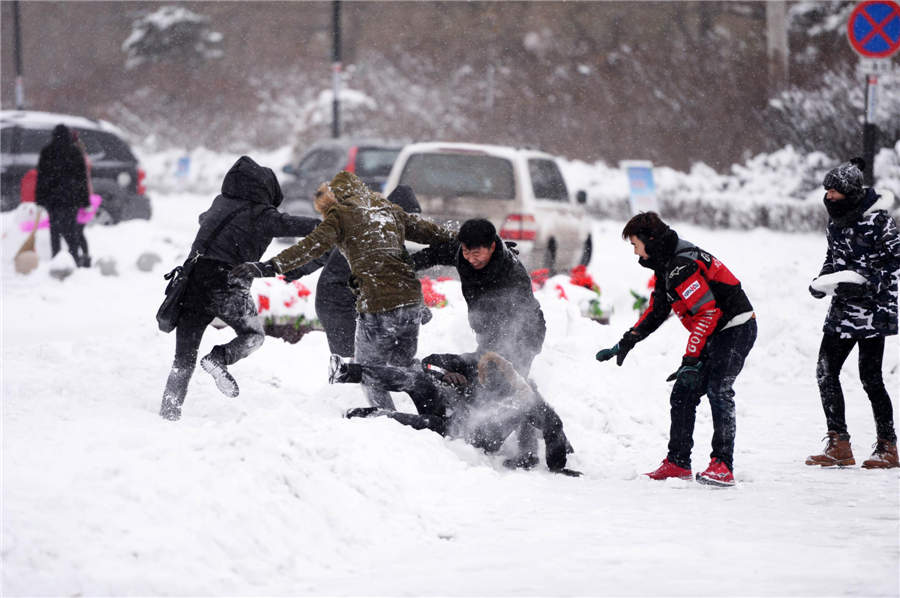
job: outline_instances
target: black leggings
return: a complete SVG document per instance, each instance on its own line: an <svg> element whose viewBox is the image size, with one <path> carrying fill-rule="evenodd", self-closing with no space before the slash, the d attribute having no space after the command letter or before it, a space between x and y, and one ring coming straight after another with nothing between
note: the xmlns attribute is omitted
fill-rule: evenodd
<svg viewBox="0 0 900 598"><path fill-rule="evenodd" d="M892 403L883 383L882 368L885 340L883 336L861 339L847 339L831 334L824 334L820 348L816 373L828 431L836 432L843 435L847 434L844 397L839 379L840 372L853 347L858 344L859 375L864 389L871 403L879 439L896 442L896 434L894 429Z"/></svg>

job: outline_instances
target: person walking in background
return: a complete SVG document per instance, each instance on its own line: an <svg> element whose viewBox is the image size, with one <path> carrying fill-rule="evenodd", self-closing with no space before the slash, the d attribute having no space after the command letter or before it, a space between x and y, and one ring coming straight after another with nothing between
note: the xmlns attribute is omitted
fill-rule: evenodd
<svg viewBox="0 0 900 598"><path fill-rule="evenodd" d="M616 357L620 367L631 349L658 328L673 309L690 334L680 368L667 379L675 382L670 396L671 418L668 454L658 469L646 475L655 481L673 477L691 479L691 456L696 409L703 394L709 397L714 429L710 464L706 470L696 476L697 482L722 486L734 485L733 458L736 423L733 385L757 337L756 317L740 282L723 263L709 253L682 239L652 211L635 215L622 230L622 237L631 242L641 265L654 271L656 282L649 305L637 322L614 347L599 351L595 357L601 362Z"/></svg>
<svg viewBox="0 0 900 598"><path fill-rule="evenodd" d="M326 253L336 246L349 263L352 284L357 294L356 307L358 314L355 338L355 361L366 364L408 367L414 361L423 306L423 293L404 245L406 240L426 244L449 241L455 237L455 233L428 221L416 214L410 214L371 190L354 174L342 170L329 183L323 183L316 192L315 207L324 217L322 223L304 239L265 262L249 262L235 267L230 275L237 279L272 276L290 271ZM371 406L393 410L394 405L388 391L363 385Z"/></svg>
<svg viewBox="0 0 900 598"><path fill-rule="evenodd" d="M35 191L35 202L48 211L50 227L51 253L55 257L61 249L60 237L64 238L77 267L88 267L90 263L84 240L85 251L81 254L82 238L78 228L77 218L78 208L90 206L86 163L85 157L73 141L72 134L66 125L60 124L53 129L51 142L41 150L37 168L37 181Z"/></svg>
<svg viewBox="0 0 900 598"><path fill-rule="evenodd" d="M325 331L330 352L348 358L354 355L357 312L356 307L356 297L350 287L351 270L349 264L336 247L329 252L286 274L284 279L289 281L298 279L324 266L317 282L315 301L316 314ZM411 188L405 185L400 185L387 196L388 200L399 205L408 213L421 213L421 208Z"/></svg>
<svg viewBox="0 0 900 598"><path fill-rule="evenodd" d="M872 456L861 465L865 468L899 468L892 404L883 382L882 367L886 337L898 333L898 291L897 274L900 269L900 237L897 226L889 212L893 205L893 196L889 193L879 194L875 189L863 187L863 171L865 163L860 157L829 171L822 182L826 192L824 202L829 218L826 230L827 253L819 276L848 271L861 276L860 282L843 281L836 285L824 326L816 370L816 374L827 427L827 445L822 453L807 458L806 465L843 466L855 464L846 423L844 398L839 378L842 367L854 346L858 346L859 375L864 389L871 403L875 421L877 438ZM824 298L826 293L810 285L810 293L817 299Z"/></svg>
<svg viewBox="0 0 900 598"><path fill-rule="evenodd" d="M228 397L236 397L239 392L238 385L226 368L258 349L264 342L263 326L250 291L250 280L230 279L227 275L235 265L261 257L274 237L307 235L320 223L318 219L288 215L277 210L283 198L277 178L272 170L259 165L247 156L241 156L224 177L220 195L215 198L209 210L199 216L200 228L192 245L190 254L196 262L190 275L185 299L177 325L175 358L164 391L159 415L166 419L178 421L204 332L214 318L218 317L235 330L237 337L223 345L216 345L201 361L201 367L213 377L219 390Z"/></svg>

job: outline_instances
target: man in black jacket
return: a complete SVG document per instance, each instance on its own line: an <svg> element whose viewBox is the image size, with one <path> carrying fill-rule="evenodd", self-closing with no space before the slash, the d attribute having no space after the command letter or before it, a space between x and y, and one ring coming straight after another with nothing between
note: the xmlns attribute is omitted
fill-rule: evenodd
<svg viewBox="0 0 900 598"><path fill-rule="evenodd" d="M438 265L451 265L456 267L468 309L468 321L476 336L477 346L473 355L478 357L489 351L496 352L511 362L519 374L527 379L533 359L540 353L546 332L544 315L533 293L530 275L514 253L499 237L492 223L485 219L472 219L462 223L456 241L430 246L411 256L416 270ZM520 451L519 463L524 467L533 466L537 460L534 454L537 444L535 434L526 421L518 432Z"/></svg>
<svg viewBox="0 0 900 598"><path fill-rule="evenodd" d="M502 242L491 222L485 219L471 219L462 224L456 241L431 246L413 255L413 262L417 270L437 265L455 265L460 278L463 295L468 305L468 321L476 336L477 348L475 352L480 355L487 351L497 352L512 363L523 377L527 377L534 358L540 353L546 332L544 315L533 293L530 276L513 251Z"/></svg>
<svg viewBox="0 0 900 598"><path fill-rule="evenodd" d="M79 252L82 236L78 228L77 217L78 208L90 206L86 163L84 156L74 143L71 132L65 125L59 124L53 130L51 142L41 150L37 170L38 175L35 191L35 202L48 211L50 226L51 252L54 257L61 249L60 237L64 237L69 250L77 266L90 266L86 251L82 257Z"/></svg>
<svg viewBox="0 0 900 598"><path fill-rule="evenodd" d="M159 415L170 420L179 420L188 385L196 363L199 346L205 329L216 316L234 329L238 335L227 344L215 346L201 361L201 367L212 375L219 390L228 397L238 396L238 385L226 368L260 347L264 340L263 327L250 292L250 280L229 279L228 273L235 265L259 260L274 237L308 235L318 223L317 219L289 215L276 210L283 198L280 186L273 171L256 163L247 156L241 156L224 177L221 194L215 198L210 209L200 215L200 227L191 249L191 255L196 261L189 281L185 299L177 325L175 358L164 393ZM222 229L213 234L227 218L231 218Z"/></svg>
<svg viewBox="0 0 900 598"><path fill-rule="evenodd" d="M568 445L562 422L552 407L543 400L523 377L516 372L512 364L496 353L487 351L478 359L472 355L434 354L423 359L421 365L407 368L350 363L333 354L330 365L329 383L364 383L390 391L407 391L419 414L406 413L372 407L351 409L347 414L348 418L385 416L418 430L429 429L446 437L459 438L489 453L497 452L512 432L526 424L543 432L546 462L551 471L577 477L580 473L566 468ZM515 465L515 460L510 460L506 466Z"/></svg>

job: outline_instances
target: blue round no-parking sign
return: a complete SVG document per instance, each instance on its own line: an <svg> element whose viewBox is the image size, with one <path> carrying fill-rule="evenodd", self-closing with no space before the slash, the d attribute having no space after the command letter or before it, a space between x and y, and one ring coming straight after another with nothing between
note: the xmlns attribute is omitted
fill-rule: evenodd
<svg viewBox="0 0 900 598"><path fill-rule="evenodd" d="M886 58L892 55L900 49L900 5L891 0L868 0L861 3L853 10L848 21L848 38L854 50L862 56L869 58Z"/></svg>

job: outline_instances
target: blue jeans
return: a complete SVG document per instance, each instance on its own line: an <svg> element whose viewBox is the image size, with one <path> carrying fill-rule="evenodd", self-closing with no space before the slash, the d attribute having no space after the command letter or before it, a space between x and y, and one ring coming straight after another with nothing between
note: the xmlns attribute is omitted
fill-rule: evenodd
<svg viewBox="0 0 900 598"><path fill-rule="evenodd" d="M355 353L354 360L358 363L366 365L389 365L401 367L408 367L413 364L416 352L421 313L421 305L400 307L383 313L362 313L358 314L355 338ZM374 387L364 382L364 389L371 406L395 411L395 406L387 390Z"/></svg>
<svg viewBox="0 0 900 598"><path fill-rule="evenodd" d="M708 396L714 427L711 458L718 458L733 471L733 457L736 428L735 409L733 385L757 337L757 326L755 318L743 324L714 333L708 341L702 357L701 383L698 389L690 389L676 381L670 397L670 407L671 421L668 460L690 470L696 409L704 393Z"/></svg>

